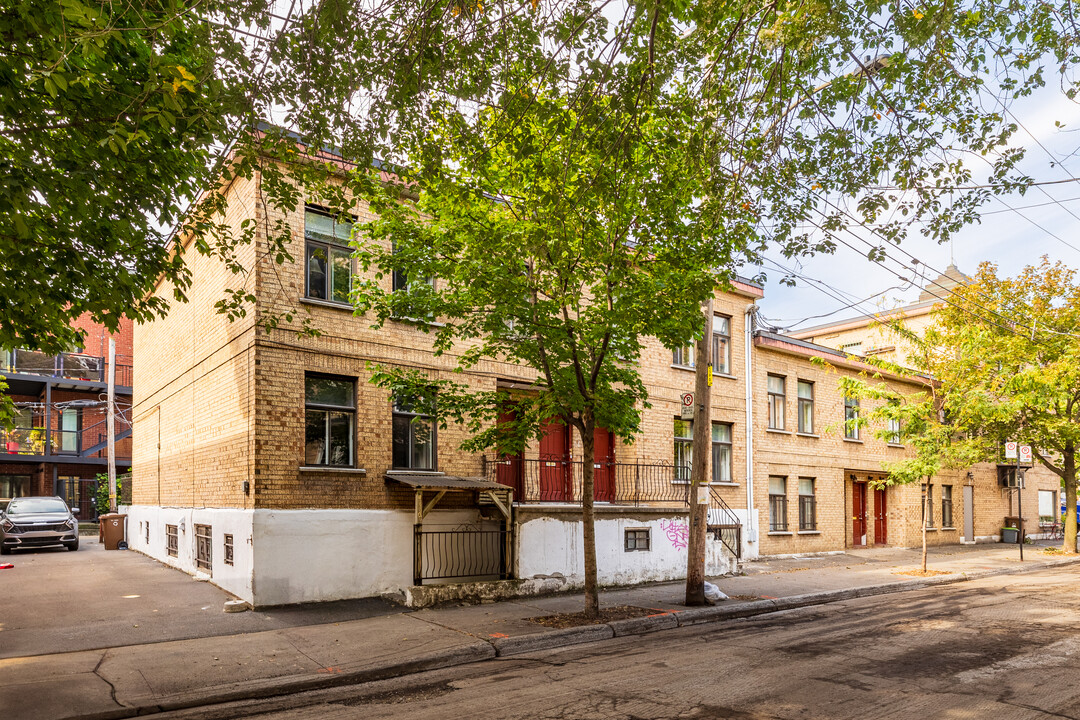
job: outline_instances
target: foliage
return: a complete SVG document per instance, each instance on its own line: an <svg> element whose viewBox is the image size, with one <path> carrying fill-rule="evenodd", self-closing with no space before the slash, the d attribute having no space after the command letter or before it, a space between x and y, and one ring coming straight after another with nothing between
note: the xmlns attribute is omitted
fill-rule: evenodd
<svg viewBox="0 0 1080 720"><path fill-rule="evenodd" d="M983 263L969 286L957 288L949 303L935 312L936 324L926 333L926 342L934 349L927 367L940 382L948 416L987 452L983 459L1000 459L1004 441L1014 440L1031 445L1034 458L1062 479L1067 505L1065 524L1065 549L1075 551L1076 531L1076 454L1080 441L1080 338L1075 331L1080 325L1080 281L1075 270L1044 257L1039 265L1026 267L1016 278L998 278L995 265Z"/></svg>
<svg viewBox="0 0 1080 720"><path fill-rule="evenodd" d="M100 473L96 475L96 483L95 504L99 515L110 512L109 489L108 475L105 473ZM119 501L125 476L117 475L116 486L116 496Z"/></svg>

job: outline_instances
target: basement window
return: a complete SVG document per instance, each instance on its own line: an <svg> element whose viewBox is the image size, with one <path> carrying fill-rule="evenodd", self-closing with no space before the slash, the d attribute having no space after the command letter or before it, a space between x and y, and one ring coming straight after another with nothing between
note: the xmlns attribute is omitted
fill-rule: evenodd
<svg viewBox="0 0 1080 720"><path fill-rule="evenodd" d="M234 551L233 534L224 534L224 547L223 560L225 565L234 565Z"/></svg>
<svg viewBox="0 0 1080 720"><path fill-rule="evenodd" d="M650 529L647 528L643 529L626 529L624 539L624 550L627 552L640 551L650 551L651 547L650 536Z"/></svg>
<svg viewBox="0 0 1080 720"><path fill-rule="evenodd" d="M209 573L212 569L212 526L196 524L194 527L195 531L196 547L196 568L208 571Z"/></svg>
<svg viewBox="0 0 1080 720"><path fill-rule="evenodd" d="M166 551L168 556L173 557L178 557L178 529L177 525L171 525L167 524L165 527L166 545Z"/></svg>

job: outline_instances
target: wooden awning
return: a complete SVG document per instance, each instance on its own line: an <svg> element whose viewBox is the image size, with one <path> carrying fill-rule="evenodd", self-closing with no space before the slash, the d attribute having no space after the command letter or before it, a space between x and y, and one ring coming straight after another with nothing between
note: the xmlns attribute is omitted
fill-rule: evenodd
<svg viewBox="0 0 1080 720"><path fill-rule="evenodd" d="M508 486L478 477L470 478L450 475L434 474L416 474L388 472L385 476L386 481L402 484L414 488L416 495L415 510L417 524L421 524L426 516L448 492L465 492L476 493L477 498L486 498L503 516L508 524L511 517L511 509L513 501L513 490ZM434 497L425 502L424 492L435 492Z"/></svg>

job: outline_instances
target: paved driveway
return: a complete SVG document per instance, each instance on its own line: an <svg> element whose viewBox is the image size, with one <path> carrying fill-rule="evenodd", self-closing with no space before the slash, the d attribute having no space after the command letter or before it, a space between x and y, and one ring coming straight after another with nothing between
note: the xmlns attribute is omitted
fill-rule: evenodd
<svg viewBox="0 0 1080 720"><path fill-rule="evenodd" d="M240 613L223 613L224 602L232 597L211 583L196 581L190 576L133 551L105 551L95 537L82 536L79 552L51 548L17 552L2 558L16 567L0 571L0 658L6 658L240 633L349 620L399 612L400 608L380 600L358 600Z"/></svg>

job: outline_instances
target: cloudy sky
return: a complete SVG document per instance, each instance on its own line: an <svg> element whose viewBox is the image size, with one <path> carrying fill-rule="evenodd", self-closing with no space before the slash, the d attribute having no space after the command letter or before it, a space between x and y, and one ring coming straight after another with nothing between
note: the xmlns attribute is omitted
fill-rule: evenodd
<svg viewBox="0 0 1080 720"><path fill-rule="evenodd" d="M1080 173L1080 138L1080 106L1066 99L1056 87L1047 89L1015 107L1015 116L1021 124L1014 137L1014 144L1027 148L1022 170L1037 181L1067 181L1029 190L1026 195L1005 196L986 204L982 223L963 229L951 244L941 245L914 232L900 248L889 251L897 260L909 263L908 253L934 270L921 270L932 278L945 269L954 254L957 267L970 274L982 260L998 264L999 274L1011 275L1045 255L1080 269L1080 182L1069 181ZM903 283L896 275L841 244L835 255L804 258L798 264L773 251L766 255L815 281L800 279L794 289L778 284L783 275L771 262L763 266L768 278L764 300L759 303L763 315L774 325L806 327L893 306L899 301L914 301L920 289ZM901 274L914 278L909 266L906 270L895 262L887 265ZM751 274L752 268L744 268L741 274ZM807 318L834 312L823 318ZM1054 126L1060 120L1064 129ZM851 308L843 307L862 300Z"/></svg>

